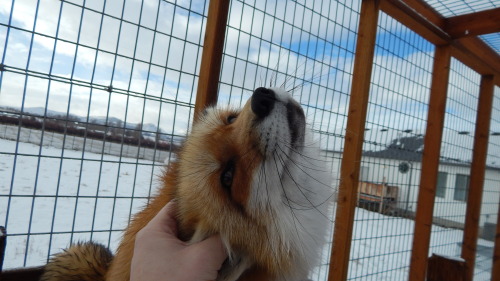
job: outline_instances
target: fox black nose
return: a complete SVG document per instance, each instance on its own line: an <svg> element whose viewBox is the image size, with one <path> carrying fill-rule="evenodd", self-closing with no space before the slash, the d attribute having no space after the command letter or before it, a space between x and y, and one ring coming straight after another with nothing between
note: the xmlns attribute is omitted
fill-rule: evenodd
<svg viewBox="0 0 500 281"><path fill-rule="evenodd" d="M275 97L275 93L271 90L267 89L263 87L258 87L254 92L252 96L251 105L252 111L260 118L265 118L272 110L274 106L275 101L276 101Z"/></svg>

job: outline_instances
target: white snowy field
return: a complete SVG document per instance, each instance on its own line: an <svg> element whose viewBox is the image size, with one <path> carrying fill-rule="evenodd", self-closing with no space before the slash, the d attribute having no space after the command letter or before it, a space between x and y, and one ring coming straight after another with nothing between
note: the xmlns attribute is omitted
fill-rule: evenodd
<svg viewBox="0 0 500 281"><path fill-rule="evenodd" d="M407 280L413 239L414 221L409 219L387 216L360 208L356 208L349 267L348 280L396 281ZM433 253L450 257L459 258L461 251L460 244L463 238L463 230L444 228L433 224L429 256ZM474 279L475 281L484 280L490 280L494 242L479 239ZM323 265L318 268L312 276L311 280L327 280L328 264L331 248L331 244L323 249Z"/></svg>
<svg viewBox="0 0 500 281"><path fill-rule="evenodd" d="M71 242L92 239L107 244L115 250L122 231L128 222L130 214L135 212L147 202L146 197L158 187L157 176L161 171L161 163L79 151L49 147L0 139L0 225L6 225L9 236L4 268L41 265L47 261L48 255L55 253L68 246ZM349 275L349 280L403 280L407 279L414 225L412 220L387 216L357 208L356 212ZM456 257L460 255L460 248L458 244L462 239L463 231L434 226L430 252ZM478 255L475 280L490 280L491 256ZM323 265L316 270L312 276L312 280L326 280L330 245L323 250ZM479 244L489 249L494 243L480 239Z"/></svg>
<svg viewBox="0 0 500 281"><path fill-rule="evenodd" d="M33 266L43 264L47 259L50 243L50 254L56 253L73 241L93 239L108 244L114 249L120 236L120 230L126 226L129 216L145 204L149 195L157 186L157 176L162 168L162 163L154 163L150 161L119 157L51 147L31 144L0 139L0 225L5 225L9 234L4 267L9 268L24 266ZM51 232L58 233L50 236ZM25 233L32 233L29 237ZM17 156L13 153L17 150Z"/></svg>

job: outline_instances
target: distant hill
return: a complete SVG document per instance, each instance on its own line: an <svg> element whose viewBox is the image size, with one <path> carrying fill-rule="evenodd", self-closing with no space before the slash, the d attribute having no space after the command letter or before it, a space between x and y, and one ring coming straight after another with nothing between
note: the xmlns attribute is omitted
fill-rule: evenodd
<svg viewBox="0 0 500 281"><path fill-rule="evenodd" d="M175 147L182 143L186 137L165 132L152 123L141 124L128 122L124 125L124 121L116 117L96 116L82 116L72 115L39 107L24 108L22 113L20 109L8 107L0 107L0 123L9 124L36 129L40 129L72 135L85 136L90 138L103 139L114 142L125 142L131 144L140 144L141 146L160 147L171 150L171 146Z"/></svg>
<svg viewBox="0 0 500 281"><path fill-rule="evenodd" d="M120 119L115 117L97 116L80 116L71 114L67 115L66 113L51 110L47 110L42 107L30 107L23 109L23 113L38 117L44 117L63 119L75 122L79 122L100 125L106 125L112 127L118 127L128 129L134 129L138 128L139 123L133 123L127 122L123 127L124 121ZM161 129L159 129L157 125L150 123L145 123L147 124L142 124L141 129L143 131L158 133L162 133ZM8 107L0 107L0 115L7 113L21 114L21 110L16 108Z"/></svg>

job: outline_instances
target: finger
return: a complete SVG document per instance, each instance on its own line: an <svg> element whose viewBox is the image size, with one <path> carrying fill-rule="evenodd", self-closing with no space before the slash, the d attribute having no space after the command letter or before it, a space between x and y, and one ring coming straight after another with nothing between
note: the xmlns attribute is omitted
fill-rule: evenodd
<svg viewBox="0 0 500 281"><path fill-rule="evenodd" d="M197 251L200 256L209 257L210 261L219 268L227 257L228 255L225 249L221 239L219 235L214 235L198 243L191 245L195 251Z"/></svg>
<svg viewBox="0 0 500 281"><path fill-rule="evenodd" d="M172 200L165 205L151 221L147 224L145 228L150 230L154 230L161 231L174 236L177 237L177 222L175 216L176 204Z"/></svg>

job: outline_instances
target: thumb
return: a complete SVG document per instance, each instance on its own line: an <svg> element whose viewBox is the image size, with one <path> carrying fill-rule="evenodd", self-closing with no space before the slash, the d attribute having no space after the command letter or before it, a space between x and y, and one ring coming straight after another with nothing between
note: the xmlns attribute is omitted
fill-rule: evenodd
<svg viewBox="0 0 500 281"><path fill-rule="evenodd" d="M177 224L175 216L176 206L175 202L171 201L167 203L143 229L146 229L152 231L158 231L163 232L171 236L177 237Z"/></svg>
<svg viewBox="0 0 500 281"><path fill-rule="evenodd" d="M228 255L225 249L221 239L219 235L214 235L202 241L197 243L190 246L202 257L206 257L207 261L208 261L219 268L227 257Z"/></svg>

